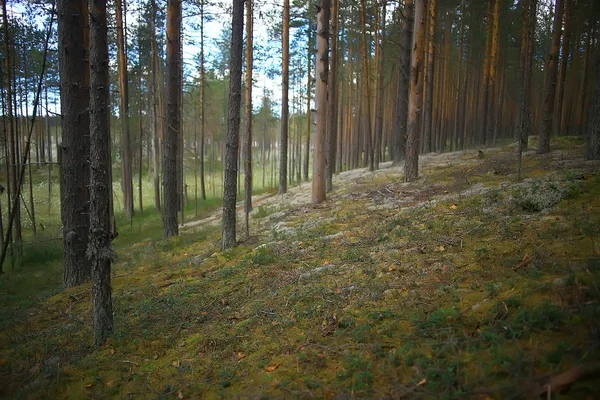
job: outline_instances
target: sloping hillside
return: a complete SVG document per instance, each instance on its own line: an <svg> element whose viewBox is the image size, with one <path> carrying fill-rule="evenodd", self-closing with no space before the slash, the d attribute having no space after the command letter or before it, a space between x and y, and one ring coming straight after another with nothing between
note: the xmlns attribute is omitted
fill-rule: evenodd
<svg viewBox="0 0 600 400"><path fill-rule="evenodd" d="M515 184L514 147L422 156L421 178L415 183L402 183L402 168L386 165L374 174L364 170L344 172L334 179L335 190L324 205L310 205L310 184L292 188L287 196L266 195L256 198L250 237L246 240L240 225L241 245L229 252L219 251L219 213L187 225L180 237L165 241L142 240L120 248L113 278L115 334L102 349L92 348L89 286L67 290L25 308L8 305L2 311L0 342L0 394L7 397L50 398L232 398L511 398L544 394L551 376L573 385L565 397L592 398L599 382L600 328L600 163L583 161L583 141L572 138L557 138L556 150L549 155L524 154L524 181Z"/></svg>

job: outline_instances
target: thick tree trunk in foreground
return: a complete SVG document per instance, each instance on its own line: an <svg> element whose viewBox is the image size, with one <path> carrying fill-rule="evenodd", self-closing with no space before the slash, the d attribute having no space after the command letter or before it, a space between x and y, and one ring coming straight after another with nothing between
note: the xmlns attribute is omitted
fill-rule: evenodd
<svg viewBox="0 0 600 400"><path fill-rule="evenodd" d="M413 0L406 0L404 10L404 18L402 24L402 38L400 58L399 63L400 67L399 76L396 126L394 131L393 146L393 163L396 165L401 161L405 153L405 148L407 128L408 108L408 96L410 85L411 44L412 40L413 18Z"/></svg>
<svg viewBox="0 0 600 400"><path fill-rule="evenodd" d="M591 110L590 123L588 129L588 141L586 155L587 160L600 160L600 57L598 57L596 63L596 78L594 91Z"/></svg>
<svg viewBox="0 0 600 400"><path fill-rule="evenodd" d="M282 54L283 58L282 73L282 101L281 124L280 151L280 166L279 189L279 194L283 194L287 192L287 173L288 139L289 106L288 102L289 84L289 38L290 6L289 0L284 0L283 11L283 33Z"/></svg>
<svg viewBox="0 0 600 400"><path fill-rule="evenodd" d="M178 171L177 160L181 122L180 117L181 84L180 79L180 36L181 14L181 2L177 0L169 0L167 6L167 84L166 91L167 103L165 123L163 159L163 180L164 198L163 221L163 237L166 238L178 235L178 222L177 213L179 209L179 202Z"/></svg>
<svg viewBox="0 0 600 400"><path fill-rule="evenodd" d="M313 155L313 166L312 199L312 203L320 203L326 200L325 153L325 146L327 130L327 93L328 71L329 31L330 7L330 0L321 0L321 5L317 15L317 47L316 80L316 95L315 99L317 114L317 123Z"/></svg>
<svg viewBox="0 0 600 400"><path fill-rule="evenodd" d="M111 184L109 173L110 161L109 155L110 137L108 131L108 117L109 63L106 12L106 0L90 0L89 6L90 18L90 65L91 69L90 78L90 169L91 173L90 182L90 239L88 249L88 253L92 266L92 291L94 344L100 347L113 330L113 316L110 279L111 263L113 256L111 244L111 227L109 211L110 205L109 198L111 193L109 188Z"/></svg>
<svg viewBox="0 0 600 400"><path fill-rule="evenodd" d="M228 117L228 131L225 140L224 179L222 245L223 249L230 249L236 245L236 201L240 119L241 89L244 19L244 0L233 0L231 48Z"/></svg>
<svg viewBox="0 0 600 400"><path fill-rule="evenodd" d="M205 149L205 71L204 42L204 0L201 0L200 31L201 36L200 49L200 77L201 113L201 128L200 161L201 196L203 200L206 200L205 171L205 161L204 157Z"/></svg>
<svg viewBox="0 0 600 400"><path fill-rule="evenodd" d="M89 230L89 194L88 187L90 175L88 159L90 153L89 140L89 78L88 49L88 12L87 1L79 1L59 0L58 5L58 22L61 93L62 134L60 175L61 213L63 226L64 256L64 283L67 288L82 284L90 278L91 264L86 255Z"/></svg>
<svg viewBox="0 0 600 400"><path fill-rule="evenodd" d="M404 181L408 182L418 178L418 157L422 108L423 100L423 73L424 68L423 61L425 38L425 21L426 15L425 0L416 0L412 53L410 83L409 101L408 105L407 138L405 157L405 174Z"/></svg>
<svg viewBox="0 0 600 400"><path fill-rule="evenodd" d="M253 121L252 104L252 92L253 44L253 0L246 0L246 84L246 129L244 141L244 171L245 175L244 186L244 203L246 232L246 236L249 237L249 214L252 210L252 187L253 183L252 158L252 125Z"/></svg>
<svg viewBox="0 0 600 400"><path fill-rule="evenodd" d="M549 59L545 80L546 84L544 94L543 116L538 150L538 154L544 154L550 152L550 136L552 131L556 89L557 76L558 70L558 59L562 29L563 4L563 0L556 0L551 49L550 48Z"/></svg>

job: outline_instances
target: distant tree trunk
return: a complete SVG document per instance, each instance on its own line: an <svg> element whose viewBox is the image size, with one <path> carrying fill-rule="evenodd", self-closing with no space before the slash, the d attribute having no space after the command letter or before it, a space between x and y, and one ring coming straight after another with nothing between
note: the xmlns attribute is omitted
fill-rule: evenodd
<svg viewBox="0 0 600 400"><path fill-rule="evenodd" d="M328 85L328 110L327 115L328 119L327 130L327 155L326 166L327 168L326 191L329 192L333 189L332 180L336 162L337 138L337 119L336 110L338 109L337 82L338 42L339 6L339 0L332 0L331 42L331 50L330 71Z"/></svg>
<svg viewBox="0 0 600 400"><path fill-rule="evenodd" d="M109 59L108 50L106 13L106 0L90 0L89 4L90 40L90 138L90 228L88 252L92 267L92 293L94 342L96 346L101 346L113 330L113 316L111 292L111 261L113 257L110 216L109 217L110 177L108 172L110 168L108 122Z"/></svg>
<svg viewBox="0 0 600 400"><path fill-rule="evenodd" d="M203 200L206 200L205 173L205 162L204 158L205 148L205 80L205 67L204 44L204 0L201 0L200 31L201 35L200 50L200 85L201 107L201 128L200 161L201 196Z"/></svg>
<svg viewBox="0 0 600 400"><path fill-rule="evenodd" d="M310 143L312 122L311 107L311 68L311 64L312 52L308 50L307 67L307 85L306 89L307 99L307 126L306 141L304 162L303 169L304 180L308 181L309 171L309 165ZM309 36L308 44L309 50L311 47L311 41Z"/></svg>
<svg viewBox="0 0 600 400"><path fill-rule="evenodd" d="M426 74L425 107L423 134L423 152L428 153L432 151L432 122L434 77L435 53L435 33L437 0L430 0L428 12L429 22L427 61Z"/></svg>
<svg viewBox="0 0 600 400"><path fill-rule="evenodd" d="M312 199L312 203L320 203L326 200L325 169L325 148L327 129L327 93L328 73L329 31L330 9L330 0L321 0L321 4L317 14L317 47L316 80L316 95L315 100L317 115L317 123L313 155L313 166Z"/></svg>
<svg viewBox="0 0 600 400"><path fill-rule="evenodd" d="M362 47L363 69L366 92L365 94L367 110L367 129L365 133L366 137L366 162L368 162L370 172L374 170L374 151L372 139L372 135L371 104L370 77L369 56L370 58L370 47L367 42L366 27L366 0L361 0L361 18L362 40Z"/></svg>
<svg viewBox="0 0 600 400"><path fill-rule="evenodd" d="M90 223L89 216L89 192L88 188L90 176L89 161L90 148L89 135L89 93L88 34L88 18L87 1L79 1L59 0L57 12L58 18L59 52L61 87L62 140L60 162L61 213L63 226L64 258L64 286L71 287L79 285L90 279L91 267L90 261L86 256Z"/></svg>
<svg viewBox="0 0 600 400"><path fill-rule="evenodd" d="M589 160L600 160L600 57L597 57L596 66L596 73L595 86L593 96L589 126L588 127L588 139L586 157Z"/></svg>
<svg viewBox="0 0 600 400"><path fill-rule="evenodd" d="M178 223L177 212L179 208L179 186L177 158L181 123L180 118L181 83L180 78L180 37L181 15L181 0L168 0L167 7L167 83L166 92L167 100L165 132L164 132L163 177L164 198L163 221L163 237L166 238L178 235Z"/></svg>
<svg viewBox="0 0 600 400"><path fill-rule="evenodd" d="M150 111L152 122L152 128L153 172L154 200L156 211L161 212L160 165L160 160L161 156L160 147L160 136L158 108L159 97L157 93L159 88L158 77L158 49L156 37L156 21L157 8L155 0L151 0L151 5L152 13L150 22L151 48L151 64L152 78L150 82L150 96L151 104Z"/></svg>
<svg viewBox="0 0 600 400"><path fill-rule="evenodd" d="M537 0L521 0L523 12L522 34L520 56L519 86L520 90L519 97L519 105L517 125L517 138L518 142L517 159L517 181L521 180L521 162L523 149L527 149L528 139L531 129L531 88L533 55L535 24L536 6Z"/></svg>
<svg viewBox="0 0 600 400"><path fill-rule="evenodd" d="M495 0L493 20L493 27L490 54L490 63L488 87L488 98L486 102L487 106L486 114L487 122L487 130L485 133L485 144L489 145L493 142L495 125L494 117L496 108L500 106L495 102L496 96L496 87L498 63L499 43L499 26L500 8L501 0Z"/></svg>
<svg viewBox="0 0 600 400"><path fill-rule="evenodd" d="M122 180L124 209L125 213L128 217L132 217L134 213L133 200L132 167L131 142L128 122L129 118L128 78L127 65L127 56L123 20L123 6L120 0L115 0L118 62L120 113L119 117L121 124L121 144Z"/></svg>
<svg viewBox="0 0 600 400"><path fill-rule="evenodd" d="M143 94L142 85L141 50L141 39L142 38L138 37L138 64L139 68L138 73L138 86L139 90L138 107L138 118L139 140L139 160L138 168L139 166L138 185L138 198L140 211L143 215L143 185L142 179L143 171L143 135L144 137L143 126L142 108L143 102L142 103Z"/></svg>
<svg viewBox="0 0 600 400"><path fill-rule="evenodd" d="M393 142L394 152L393 150L394 158L393 162L396 166L401 161L404 155L407 131L408 107L408 98L410 83L411 48L413 24L413 0L406 0L403 14L401 48L400 59L398 93L397 116Z"/></svg>
<svg viewBox="0 0 600 400"><path fill-rule="evenodd" d="M564 27L564 33L562 41L561 57L558 82L558 92L555 110L554 129L554 133L557 135L564 133L564 128L562 116L563 114L565 87L567 71L567 67L570 49L569 44L571 25L571 6L572 0L566 0L565 4Z"/></svg>
<svg viewBox="0 0 600 400"><path fill-rule="evenodd" d="M222 242L223 249L233 248L236 244L236 203L238 160L240 117L241 89L244 19L244 0L233 0L231 48L228 118L228 130L226 138L226 149L224 163L224 184ZM283 179L288 179L286 174Z"/></svg>
<svg viewBox="0 0 600 400"><path fill-rule="evenodd" d="M483 84L480 93L480 99L482 100L479 107L480 111L479 122L478 143L482 144L486 142L486 137L488 117L487 117L490 82L490 73L491 61L492 45L494 5L495 0L488 0L486 36L483 72Z"/></svg>
<svg viewBox="0 0 600 400"><path fill-rule="evenodd" d="M376 60L377 72L376 84L375 131L375 156L374 165L375 169L379 169L379 165L381 156L382 139L383 131L383 115L384 109L383 105L384 91L385 59L384 55L385 41L386 17L386 13L387 1L384 0L381 6L381 15L378 26L379 32L379 40L377 46ZM379 10L377 10L377 15L379 16Z"/></svg>
<svg viewBox="0 0 600 400"><path fill-rule="evenodd" d="M416 0L412 53L410 83L409 104L407 126L407 139L405 157L405 173L404 182L410 182L418 177L418 161L419 141L423 96L423 75L424 69L423 62L425 38L425 23L426 15L425 0Z"/></svg>
<svg viewBox="0 0 600 400"><path fill-rule="evenodd" d="M283 32L282 53L283 59L282 64L282 101L281 124L280 151L280 167L279 194L283 194L287 192L287 178L288 134L289 112L288 96L289 90L289 41L290 5L289 0L284 0L283 11Z"/></svg>
<svg viewBox="0 0 600 400"><path fill-rule="evenodd" d="M253 0L246 0L246 92L246 128L244 144L245 145L244 160L245 185L244 190L245 194L244 203L246 231L246 237L249 237L249 215L252 210L252 187L253 183L252 158L252 145L253 141L252 134L253 123L252 102L252 91L253 79L252 75L253 61Z"/></svg>
<svg viewBox="0 0 600 400"><path fill-rule="evenodd" d="M558 61L558 55L560 47L560 43L562 28L561 28L563 12L563 0L556 0L553 27L552 41L546 73L545 80L543 115L538 152L540 154L544 154L550 152L550 139L553 123L553 117L555 101Z"/></svg>

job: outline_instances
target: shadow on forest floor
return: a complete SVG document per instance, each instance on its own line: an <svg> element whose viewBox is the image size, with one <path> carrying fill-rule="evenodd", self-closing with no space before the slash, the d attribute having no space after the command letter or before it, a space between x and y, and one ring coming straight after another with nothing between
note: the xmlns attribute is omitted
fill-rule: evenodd
<svg viewBox="0 0 600 400"><path fill-rule="evenodd" d="M310 184L291 189L287 196L261 196L251 217L251 236L230 252L219 251L218 213L188 226L180 237L164 241L147 239L121 247L113 278L115 333L99 350L92 347L89 285L67 290L27 307L3 307L0 337L0 395L8 397L45 397L192 398L203 397L282 398L491 398L527 397L543 393L548 378L569 370L577 379L568 396L595 396L600 349L600 180L599 163L583 161L583 140L558 137L552 155L539 156L531 152L524 155L524 182L515 183L514 147L428 155L421 158L421 178L414 183L402 183L402 168L385 165L378 171L353 170L336 176L330 200L320 205L310 205Z"/></svg>

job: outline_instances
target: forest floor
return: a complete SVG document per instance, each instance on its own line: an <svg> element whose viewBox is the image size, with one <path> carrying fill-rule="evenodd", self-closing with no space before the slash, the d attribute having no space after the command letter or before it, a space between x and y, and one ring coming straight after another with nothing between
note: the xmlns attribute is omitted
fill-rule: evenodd
<svg viewBox="0 0 600 400"><path fill-rule="evenodd" d="M595 398L600 378L600 162L584 162L582 138L553 138L553 153L543 156L528 151L523 158L523 182L516 183L514 146L421 156L420 180L402 184L402 168L383 164L379 171L354 170L335 176L334 190L325 204L310 205L310 183L292 188L286 196L262 195L255 198L249 238L245 239L240 213L238 235L242 238L237 249L220 251L220 211L185 225L180 236L169 240L139 239L120 246L113 276L115 333L101 349L92 347L90 285L64 290L43 291L34 301L24 302L16 294L20 288L0 287L0 296L11 299L0 304L0 396L15 398L417 398L502 398L548 396L546 383L553 381L552 398L561 397L556 391L569 389L564 398Z"/></svg>

